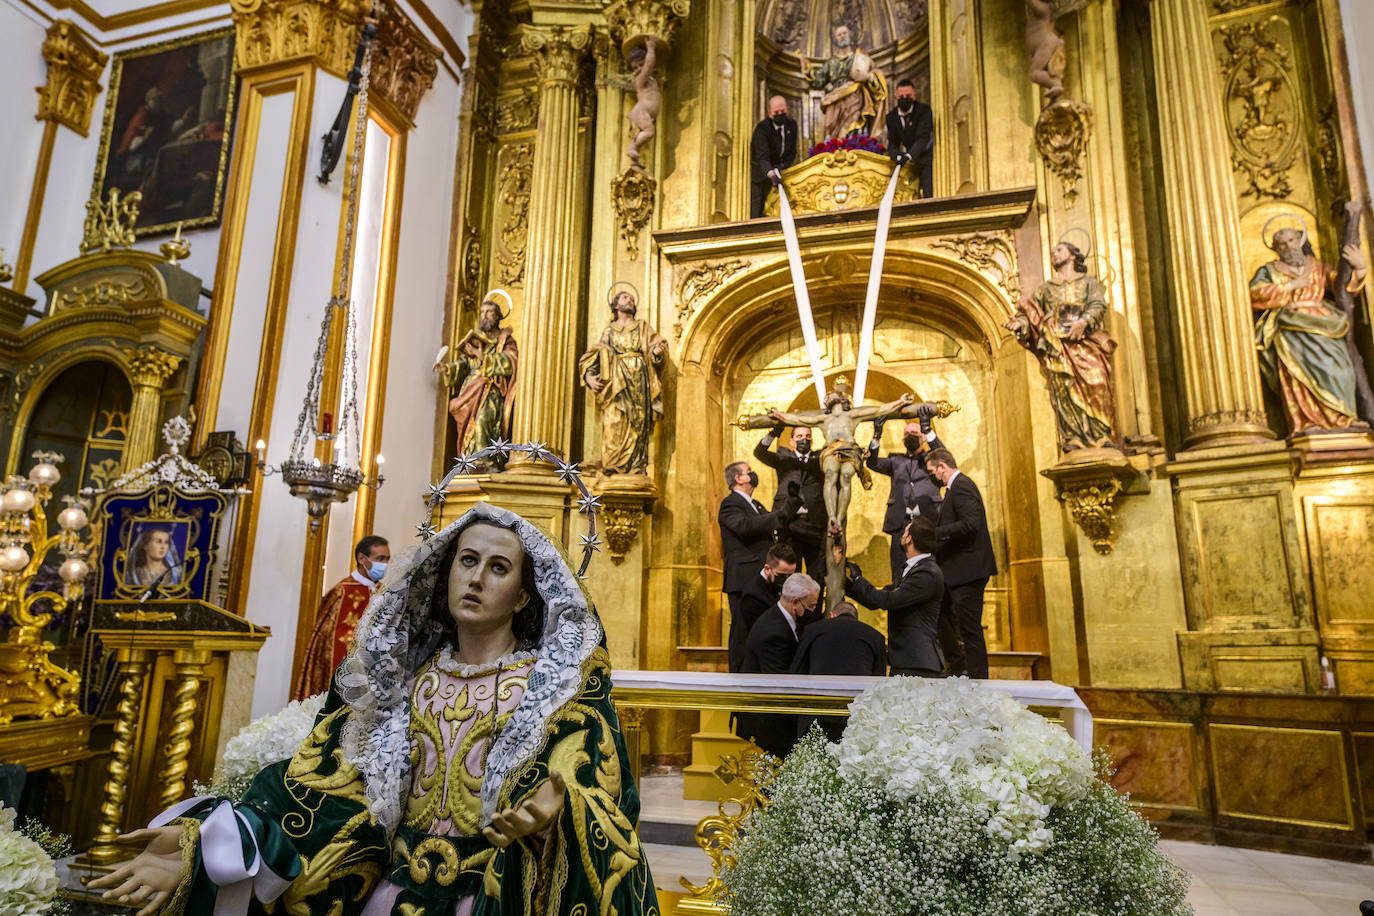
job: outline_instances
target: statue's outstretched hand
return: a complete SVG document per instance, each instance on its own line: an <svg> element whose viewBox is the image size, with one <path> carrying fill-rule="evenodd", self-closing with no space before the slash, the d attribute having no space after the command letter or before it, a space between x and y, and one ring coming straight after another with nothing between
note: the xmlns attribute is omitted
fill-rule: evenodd
<svg viewBox="0 0 1374 916"><path fill-rule="evenodd" d="M492 824L482 830L483 836L497 848L504 848L519 839L541 832L555 819L562 808L566 792L566 784L562 775L554 770L548 778L516 807L495 813L492 818Z"/></svg>
<svg viewBox="0 0 1374 916"><path fill-rule="evenodd" d="M162 827L137 830L119 837L121 841L145 844L143 849L133 858L121 864L110 873L90 882L88 888L105 891L101 899L122 904L143 905L135 916L149 916L160 908L176 889L180 881L182 869L182 854L180 843L181 825L170 824Z"/></svg>
<svg viewBox="0 0 1374 916"><path fill-rule="evenodd" d="M1353 270L1357 272L1366 270L1367 264L1359 245L1346 245L1341 250L1342 257L1350 264Z"/></svg>

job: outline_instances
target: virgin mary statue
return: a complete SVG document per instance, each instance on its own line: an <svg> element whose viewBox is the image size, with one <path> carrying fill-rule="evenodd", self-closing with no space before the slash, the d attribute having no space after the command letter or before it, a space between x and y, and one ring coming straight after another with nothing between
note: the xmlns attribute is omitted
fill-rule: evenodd
<svg viewBox="0 0 1374 916"><path fill-rule="evenodd" d="M105 899L144 907L140 913L283 913L304 916L490 916L497 914L658 914L652 878L636 830L640 804L611 694L609 661L598 616L554 542L528 522L509 511L479 504L417 549L388 575L359 624L357 646L339 668L313 730L292 759L267 767L240 800L203 797L183 801L125 839L145 845L140 854L90 886L107 889Z"/></svg>

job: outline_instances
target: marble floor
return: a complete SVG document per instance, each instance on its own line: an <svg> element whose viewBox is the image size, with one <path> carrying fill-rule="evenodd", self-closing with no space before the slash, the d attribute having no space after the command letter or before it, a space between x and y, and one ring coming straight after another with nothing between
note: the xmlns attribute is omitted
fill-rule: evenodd
<svg viewBox="0 0 1374 916"><path fill-rule="evenodd" d="M1374 899L1374 865L1360 865L1303 856L1165 840L1160 848L1193 876L1189 896L1198 916L1360 916L1360 901ZM681 799L681 776L646 776L642 783L643 812L641 828L656 885L662 890L681 891L679 876L700 885L710 874L710 860L692 843L692 829L699 819L716 811L715 804Z"/></svg>

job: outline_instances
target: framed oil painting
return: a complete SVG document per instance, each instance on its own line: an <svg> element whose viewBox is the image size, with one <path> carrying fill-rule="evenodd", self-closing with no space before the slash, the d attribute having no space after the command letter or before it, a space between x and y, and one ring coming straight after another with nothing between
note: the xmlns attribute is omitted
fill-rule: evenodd
<svg viewBox="0 0 1374 916"><path fill-rule="evenodd" d="M124 195L137 191L143 195L134 234L142 236L171 232L178 223L190 228L216 225L220 221L238 85L234 70L234 29L227 28L176 39L116 54L112 66L93 190L104 201L113 187Z"/></svg>
<svg viewBox="0 0 1374 916"><path fill-rule="evenodd" d="M106 601L137 600L146 594L149 598L205 600L209 589L222 516L227 505L224 496L214 491L190 493L161 483L156 487L136 493L115 493L107 495L96 508L95 522L102 534L98 571L100 577L97 598Z"/></svg>

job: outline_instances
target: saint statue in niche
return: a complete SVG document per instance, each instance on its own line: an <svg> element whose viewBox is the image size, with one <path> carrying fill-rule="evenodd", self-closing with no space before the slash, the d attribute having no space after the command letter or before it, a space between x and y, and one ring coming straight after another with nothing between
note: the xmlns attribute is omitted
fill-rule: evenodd
<svg viewBox="0 0 1374 916"><path fill-rule="evenodd" d="M837 23L832 31L834 48L831 58L812 68L806 57L802 57L802 70L809 87L824 92L821 102L825 138L841 138L857 133L872 134L879 123L880 114L884 114L888 96L886 81L881 72L876 70L872 60L861 48L853 47L849 25Z"/></svg>
<svg viewBox="0 0 1374 916"><path fill-rule="evenodd" d="M636 318L637 305L634 293L613 287L610 305L612 320L596 343L578 361L579 378L593 392L601 421L601 470L603 474L645 475L647 471L649 441L654 423L663 413L658 369L664 360L668 343L646 321Z"/></svg>
<svg viewBox="0 0 1374 916"><path fill-rule="evenodd" d="M457 357L446 361L447 346L440 351L433 368L451 394L449 411L456 425L458 454L474 454L497 440L510 438L518 348L511 329L500 325L510 315L510 297L500 289L489 292L479 307L478 326L467 333L457 345ZM507 309L503 312L497 300L498 295L506 298Z"/></svg>
<svg viewBox="0 0 1374 916"><path fill-rule="evenodd" d="M1292 434L1315 429L1343 429L1359 422L1357 399L1357 367L1346 341L1351 328L1348 314L1335 301L1342 291L1338 282L1338 267L1324 263L1315 256L1304 226L1278 228L1267 243L1278 257L1258 269L1250 282L1251 303L1256 315L1255 336L1262 374L1269 387L1279 395ZM1364 286L1368 265L1357 244L1345 244L1340 258L1349 265L1349 279L1344 291L1353 294Z"/></svg>
<svg viewBox="0 0 1374 916"><path fill-rule="evenodd" d="M1052 274L1004 325L1020 343L1037 357L1045 377L1055 415L1060 451L1065 452L1087 448L1112 448L1115 407L1111 357L1117 346L1105 327L1110 310L1100 280L1086 272L1086 255L1073 244L1062 241L1051 250Z"/></svg>

